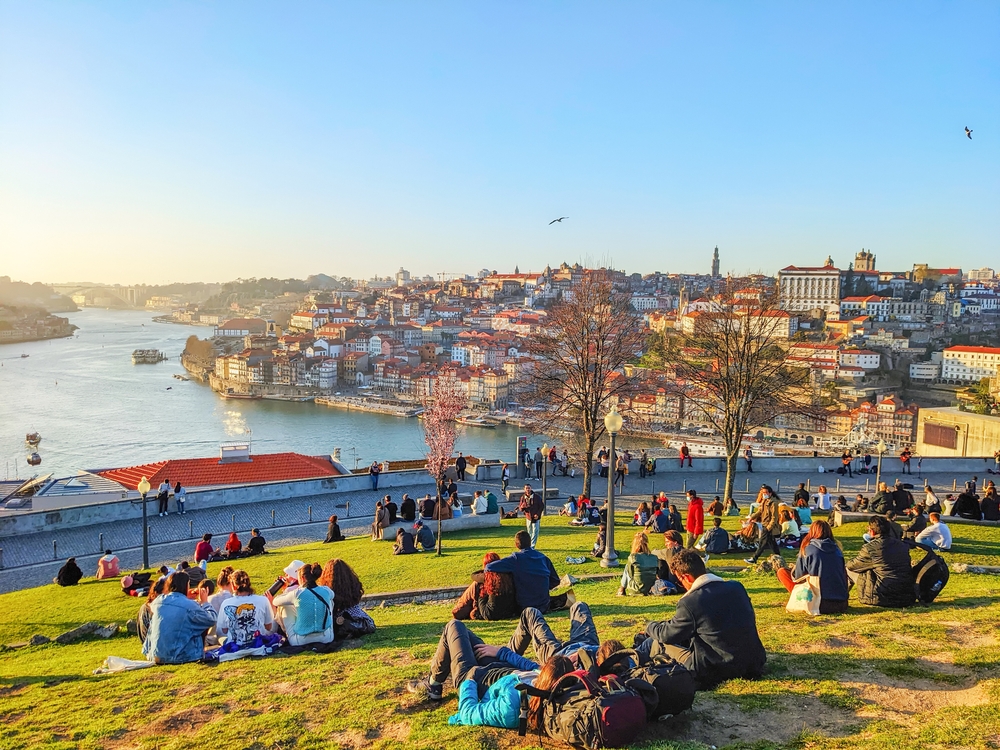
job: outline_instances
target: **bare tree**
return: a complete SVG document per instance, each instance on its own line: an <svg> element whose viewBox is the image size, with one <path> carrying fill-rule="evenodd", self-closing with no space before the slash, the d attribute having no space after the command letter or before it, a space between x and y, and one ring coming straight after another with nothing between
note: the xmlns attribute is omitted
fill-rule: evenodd
<svg viewBox="0 0 1000 750"><path fill-rule="evenodd" d="M429 448L426 455L428 473L433 477L437 488L437 499L439 506L437 530L437 554L440 555L442 550L440 505L444 500L441 495L440 486L453 453L457 431L455 419L467 404L467 396L458 380L451 371L439 371L434 380L430 395L424 399L423 426L425 442Z"/></svg>
<svg viewBox="0 0 1000 750"><path fill-rule="evenodd" d="M809 383L809 368L789 366L786 361L786 348L780 343L788 338L789 315L778 308L774 294L755 289L724 290L702 309L690 313L685 332L664 335L656 348L664 363L675 370L677 379L671 389L683 398L685 411L694 410L723 437L726 454L725 498L731 497L741 446L746 433L784 415L800 415L818 417L821 413Z"/></svg>
<svg viewBox="0 0 1000 750"><path fill-rule="evenodd" d="M589 271L577 285L549 310L543 330L532 336L526 348L535 361L523 384L520 399L538 408L533 414L533 425L539 432L554 428L571 428L583 454L583 493L590 497L593 459L597 443L604 433L603 418L612 405L627 401L634 388L633 378L626 376L623 368L641 353L645 340L641 318L632 306L629 293L615 284L611 272Z"/></svg>

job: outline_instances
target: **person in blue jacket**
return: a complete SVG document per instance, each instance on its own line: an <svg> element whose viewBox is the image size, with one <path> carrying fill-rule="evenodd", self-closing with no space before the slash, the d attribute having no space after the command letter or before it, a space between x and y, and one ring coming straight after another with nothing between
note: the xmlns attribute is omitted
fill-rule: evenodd
<svg viewBox="0 0 1000 750"><path fill-rule="evenodd" d="M535 608L542 613L548 612L555 603L550 601L550 591L559 585L559 578L550 559L542 553L532 548L530 535L524 529L515 534L515 552L486 566L486 572L509 573L513 574L517 603L521 609ZM565 599L559 603L565 607Z"/></svg>
<svg viewBox="0 0 1000 750"><path fill-rule="evenodd" d="M187 573L179 571L172 573L165 581L165 594L155 599L151 605L152 614L143 649L146 658L158 664L178 664L197 661L203 657L205 636L208 630L216 624L217 614L207 602L208 590L203 588L196 589L197 602L188 598L189 578Z"/></svg>
<svg viewBox="0 0 1000 750"><path fill-rule="evenodd" d="M777 570L776 575L784 587L791 593L795 580L808 576L815 576L819 578L820 592L820 614L833 614L845 612L848 607L849 584L843 552L835 541L831 526L824 520L814 520L802 542L794 570L790 572L784 568Z"/></svg>

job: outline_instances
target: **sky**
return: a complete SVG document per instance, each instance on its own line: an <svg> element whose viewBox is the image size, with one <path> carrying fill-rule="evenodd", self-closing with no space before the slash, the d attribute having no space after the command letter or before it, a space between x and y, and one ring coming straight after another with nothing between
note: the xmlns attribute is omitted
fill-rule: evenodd
<svg viewBox="0 0 1000 750"><path fill-rule="evenodd" d="M88 280L126 284L325 274L358 278L392 274L401 266L418 275L541 269L564 261L614 266L631 272L709 272L712 249L719 246L723 272L774 271L788 264L819 265L829 255L844 269L862 247L875 252L880 270L907 270L914 264L1000 268L1000 4L993 2L475 2L0 2L0 273L25 281Z"/></svg>

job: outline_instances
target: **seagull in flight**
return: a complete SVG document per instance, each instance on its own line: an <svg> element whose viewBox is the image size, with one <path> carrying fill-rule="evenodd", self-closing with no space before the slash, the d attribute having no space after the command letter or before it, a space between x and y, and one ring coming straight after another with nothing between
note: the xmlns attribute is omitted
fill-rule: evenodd
<svg viewBox="0 0 1000 750"><path fill-rule="evenodd" d="M549 222L549 226L550 225L557 222L561 222L565 219L570 217L564 216Z"/></svg>
<svg viewBox="0 0 1000 750"><path fill-rule="evenodd" d="M965 133L970 140L972 139L972 132L974 131L970 130L966 125L965 129Z"/></svg>

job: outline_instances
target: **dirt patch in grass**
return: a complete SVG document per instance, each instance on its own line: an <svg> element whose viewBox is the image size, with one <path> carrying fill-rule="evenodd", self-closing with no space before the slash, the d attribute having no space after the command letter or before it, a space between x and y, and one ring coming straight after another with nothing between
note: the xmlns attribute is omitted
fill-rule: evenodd
<svg viewBox="0 0 1000 750"><path fill-rule="evenodd" d="M991 699L987 690L960 669L952 667L955 671L946 673L961 679L954 687L947 687L936 681L921 679L901 681L876 673L869 674L859 679L844 679L841 684L869 705L867 711L875 711L908 726L925 722L927 713L952 706L975 706L989 704ZM945 662L932 662L928 659L927 665L938 670L950 668Z"/></svg>
<svg viewBox="0 0 1000 750"><path fill-rule="evenodd" d="M411 726L407 721L393 724L380 725L364 732L354 729L345 730L332 733L329 738L331 742L344 750L357 750L370 747L377 741L385 741L403 743L408 741L411 731Z"/></svg>
<svg viewBox="0 0 1000 750"><path fill-rule="evenodd" d="M269 686L270 692L286 695L298 695L303 693L310 689L309 685L305 683L283 682L278 682Z"/></svg>
<svg viewBox="0 0 1000 750"><path fill-rule="evenodd" d="M814 735L837 737L850 735L866 721L853 712L828 706L815 696L775 695L771 708L746 711L737 702L708 693L699 693L695 703L690 711L649 727L645 734L650 738L695 742L722 747L736 742L750 744L757 742L787 743L795 739L805 730Z"/></svg>
<svg viewBox="0 0 1000 750"><path fill-rule="evenodd" d="M997 638L992 634L977 632L972 623L950 622L941 622L939 624L947 627L947 643L960 649L990 647L998 643Z"/></svg>
<svg viewBox="0 0 1000 750"><path fill-rule="evenodd" d="M148 736L191 736L197 734L200 729L206 725L225 715L220 709L203 706L198 706L186 710L173 713L168 716L159 717L138 729L126 732L114 742L105 746L117 750L126 750L132 748L139 748L142 744L140 738Z"/></svg>

